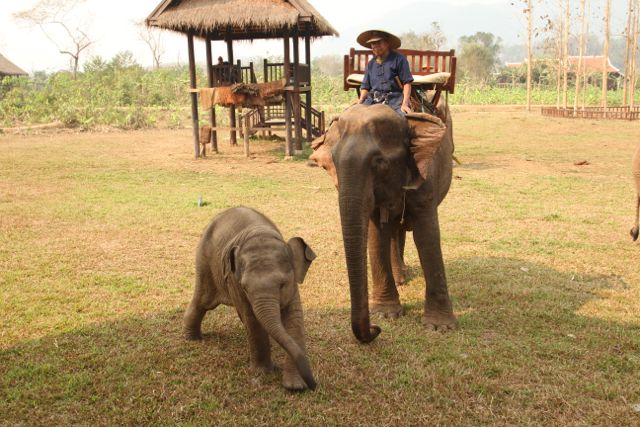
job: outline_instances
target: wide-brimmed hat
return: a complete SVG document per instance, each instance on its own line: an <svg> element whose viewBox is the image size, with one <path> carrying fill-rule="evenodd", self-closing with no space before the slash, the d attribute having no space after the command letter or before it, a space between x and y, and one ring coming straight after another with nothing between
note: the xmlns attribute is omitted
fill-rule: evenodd
<svg viewBox="0 0 640 427"><path fill-rule="evenodd" d="M365 47L370 49L372 42L381 40L385 40L390 44L390 49L394 50L399 48L401 46L401 42L400 38L388 32L381 30L369 30L360 34L357 38L357 42L361 45Z"/></svg>

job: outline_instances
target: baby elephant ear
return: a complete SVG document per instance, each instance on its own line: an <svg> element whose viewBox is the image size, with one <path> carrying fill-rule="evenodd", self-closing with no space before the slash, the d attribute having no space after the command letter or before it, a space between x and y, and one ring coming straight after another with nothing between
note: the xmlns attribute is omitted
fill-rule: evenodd
<svg viewBox="0 0 640 427"><path fill-rule="evenodd" d="M303 282L307 272L312 262L317 257L313 250L309 247L303 239L299 237L294 237L289 240L288 243L291 258L294 269L295 280L299 285Z"/></svg>
<svg viewBox="0 0 640 427"><path fill-rule="evenodd" d="M227 270L229 272L235 276L236 281L240 282L240 270L238 267L237 253L238 247L234 245L229 252L227 262L228 263Z"/></svg>

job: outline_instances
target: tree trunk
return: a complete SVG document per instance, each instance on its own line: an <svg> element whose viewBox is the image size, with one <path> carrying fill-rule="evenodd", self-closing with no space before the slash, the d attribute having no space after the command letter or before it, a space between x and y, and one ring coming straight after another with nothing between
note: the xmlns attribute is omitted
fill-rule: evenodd
<svg viewBox="0 0 640 427"><path fill-rule="evenodd" d="M611 0L605 0L604 29L603 59L602 82L602 106L604 110L604 116L606 119L607 113L608 78L609 46L610 36L610 22L611 4Z"/></svg>
<svg viewBox="0 0 640 427"><path fill-rule="evenodd" d="M571 15L570 10L570 0L566 0L564 4L564 12L563 41L563 49L562 53L563 63L563 94L562 98L563 108L567 109L568 103L568 82L569 60L568 56L569 52L569 48L570 22Z"/></svg>
<svg viewBox="0 0 640 427"><path fill-rule="evenodd" d="M527 111L531 112L532 85L532 41L533 23L532 25L533 17L533 9L532 0L527 0L528 15L527 44L527 107Z"/></svg>
<svg viewBox="0 0 640 427"><path fill-rule="evenodd" d="M629 98L629 105L633 108L635 105L635 92L637 81L637 60L638 38L639 24L638 20L640 19L640 0L636 0L634 7L633 27L632 35L633 39L631 53L630 52L631 60L630 91Z"/></svg>
<svg viewBox="0 0 640 427"><path fill-rule="evenodd" d="M581 0L580 5L581 29L579 43L579 53L578 66L576 70L575 94L574 105L574 116L577 115L578 104L580 95L584 51L584 46L586 19L585 8L586 4L586 0Z"/></svg>
<svg viewBox="0 0 640 427"><path fill-rule="evenodd" d="M634 0L628 0L628 9L627 13L628 15L627 24L625 32L626 34L626 47L625 56L623 88L623 105L629 105L630 79L631 58L632 54L635 50L634 46L632 45L633 41L632 32L633 22L632 24L633 16L633 10Z"/></svg>

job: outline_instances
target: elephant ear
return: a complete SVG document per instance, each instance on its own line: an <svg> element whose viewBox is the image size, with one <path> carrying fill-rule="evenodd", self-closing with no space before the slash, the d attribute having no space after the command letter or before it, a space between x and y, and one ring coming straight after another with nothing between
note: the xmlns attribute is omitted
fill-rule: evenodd
<svg viewBox="0 0 640 427"><path fill-rule="evenodd" d="M293 237L287 242L294 271L295 279L298 284L302 283L311 264L317 257L313 250L309 247L303 239L299 237Z"/></svg>
<svg viewBox="0 0 640 427"><path fill-rule="evenodd" d="M235 277L236 282L240 283L241 275L240 268L239 268L237 256L238 250L238 246L232 246L228 252L226 263L226 272L225 276L228 280L230 273Z"/></svg>
<svg viewBox="0 0 640 427"><path fill-rule="evenodd" d="M446 126L438 117L424 113L411 113L407 115L410 132L410 149L418 171L418 176L413 177L412 184L422 182L427 179L429 169L438 150L446 134L447 130Z"/></svg>
<svg viewBox="0 0 640 427"><path fill-rule="evenodd" d="M339 142L340 138L340 134L338 126L338 118L334 118L325 134L312 142L311 146L314 151L308 159L315 161L317 165L325 169L332 179L335 186L338 188L338 181L337 172L333 160L331 148Z"/></svg>

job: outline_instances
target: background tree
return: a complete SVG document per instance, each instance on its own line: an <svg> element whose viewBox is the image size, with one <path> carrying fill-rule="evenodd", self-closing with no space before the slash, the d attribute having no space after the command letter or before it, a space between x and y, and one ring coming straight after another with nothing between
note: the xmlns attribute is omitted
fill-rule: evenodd
<svg viewBox="0 0 640 427"><path fill-rule="evenodd" d="M160 69L161 59L165 52L164 49L162 36L162 32L156 29L149 27L143 22L137 23L139 30L138 34L140 38L148 47L152 55L154 69Z"/></svg>
<svg viewBox="0 0 640 427"><path fill-rule="evenodd" d="M430 30L422 33L409 32L401 34L400 37L402 41L402 48L420 50L440 50L445 45L447 40L438 22L432 22Z"/></svg>
<svg viewBox="0 0 640 427"><path fill-rule="evenodd" d="M86 29L88 25L86 18L82 19L71 14L78 10L78 6L87 0L39 0L32 8L14 14L14 19L38 26L44 34L56 47L61 54L69 56L74 79L77 77L81 55L94 43L90 38Z"/></svg>
<svg viewBox="0 0 640 427"><path fill-rule="evenodd" d="M341 76L343 72L343 59L341 56L333 54L334 55L325 55L316 57L312 59L312 68L314 73L317 72L324 75L329 76Z"/></svg>
<svg viewBox="0 0 640 427"><path fill-rule="evenodd" d="M459 56L459 62L461 71L466 78L475 83L485 84L496 70L496 66L500 63L499 56L501 49L501 39L491 33L479 32L474 35L468 36L462 36L459 40L460 53Z"/></svg>

